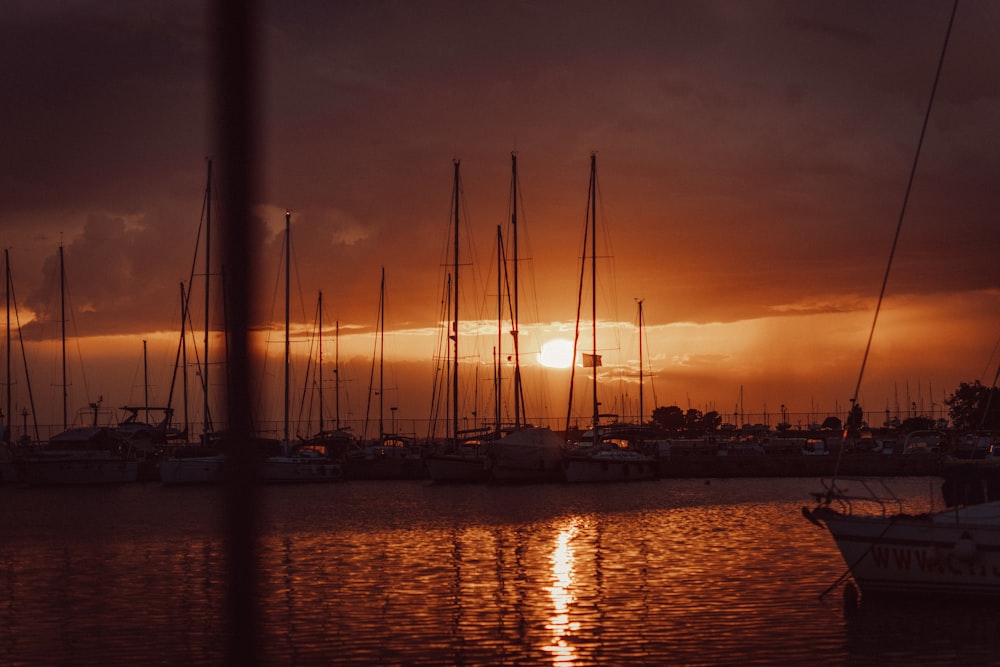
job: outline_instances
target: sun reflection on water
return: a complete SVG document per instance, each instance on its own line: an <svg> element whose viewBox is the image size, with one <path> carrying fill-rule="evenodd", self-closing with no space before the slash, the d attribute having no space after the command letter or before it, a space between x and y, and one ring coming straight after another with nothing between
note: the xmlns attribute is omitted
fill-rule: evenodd
<svg viewBox="0 0 1000 667"><path fill-rule="evenodd" d="M574 568L575 560L572 542L578 531L576 524L572 523L558 533L550 560L552 566L551 585L548 589L552 603L552 614L545 628L552 632L550 643L543 648L552 655L553 664L572 665L577 657L576 648L568 641L580 627L579 621L570 621L571 606L576 602Z"/></svg>

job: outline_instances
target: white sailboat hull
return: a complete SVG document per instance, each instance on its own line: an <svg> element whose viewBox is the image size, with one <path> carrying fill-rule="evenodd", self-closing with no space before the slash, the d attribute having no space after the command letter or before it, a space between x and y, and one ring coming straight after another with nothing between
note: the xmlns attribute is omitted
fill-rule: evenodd
<svg viewBox="0 0 1000 667"><path fill-rule="evenodd" d="M903 593L960 596L1000 596L1000 501L938 512L932 515L871 517L844 515L831 511L816 510L811 515L827 526L862 593Z"/></svg>

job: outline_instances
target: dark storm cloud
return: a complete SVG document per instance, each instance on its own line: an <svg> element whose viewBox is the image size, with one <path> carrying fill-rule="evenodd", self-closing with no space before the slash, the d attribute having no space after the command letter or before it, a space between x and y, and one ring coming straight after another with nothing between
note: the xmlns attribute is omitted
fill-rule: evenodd
<svg viewBox="0 0 1000 667"><path fill-rule="evenodd" d="M294 242L306 293L326 290L345 316L368 317L381 266L408 292L396 295L406 320L434 318L440 251L448 218L451 158L460 157L471 219L486 240L505 215L510 149L521 151L523 187L534 255L553 302L572 298L578 228L586 191L586 155L598 149L626 289L671 301L682 320L740 319L819 292L872 293L891 240L951 4L930 0L919 2L510 2L266 2L262 34L263 186L258 203L279 212L267 224L272 231L286 205L295 212ZM194 2L79 3L8 3L0 20L0 83L8 92L0 109L0 191L4 237L38 310L52 309L38 284L63 239L78 301L94 305L92 324L106 332L169 324L177 282L188 276L209 146L206 7ZM992 124L998 113L998 6L970 0L961 5L922 159L902 247L901 265L933 257L935 269L909 277L905 290L928 290L939 280L956 289L984 286L998 241L988 232L996 205L991 190L1000 173ZM260 273L270 278L274 243L262 249Z"/></svg>
<svg viewBox="0 0 1000 667"><path fill-rule="evenodd" d="M169 184L175 162L188 146L203 144L205 133L204 81L205 49L201 5L193 2L171 3L140 2L114 6L85 2L50 4L26 3L7 4L0 22L0 56L7 65L0 72L0 84L7 93L0 138L5 147L0 191L10 214L31 209L55 210L67 206L140 210L146 206L151 186Z"/></svg>

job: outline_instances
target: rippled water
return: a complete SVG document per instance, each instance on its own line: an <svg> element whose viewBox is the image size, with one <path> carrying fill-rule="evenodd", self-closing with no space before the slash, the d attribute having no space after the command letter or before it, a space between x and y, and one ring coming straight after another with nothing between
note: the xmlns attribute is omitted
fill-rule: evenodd
<svg viewBox="0 0 1000 667"><path fill-rule="evenodd" d="M845 615L838 590L818 598L845 570L829 535L800 516L816 480L745 480L665 480L618 485L436 486L422 482L350 482L333 485L267 487L261 490L265 514L261 531L262 662L277 664L479 665L483 664L628 665L695 664L989 664L1000 645L1000 620L990 611L932 605L863 605L856 615ZM0 565L0 664L209 664L223 662L225 555L218 525L224 490L138 484L104 489L0 488ZM907 479L896 484L917 509L926 500L932 479Z"/></svg>

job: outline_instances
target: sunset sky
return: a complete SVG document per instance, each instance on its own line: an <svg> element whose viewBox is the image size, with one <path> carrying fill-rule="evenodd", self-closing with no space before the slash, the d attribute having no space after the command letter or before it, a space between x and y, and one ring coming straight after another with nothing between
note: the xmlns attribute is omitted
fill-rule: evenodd
<svg viewBox="0 0 1000 667"><path fill-rule="evenodd" d="M797 423L847 409L857 378L952 7L949 1L587 1L406 1L262 2L260 216L269 232L259 245L259 313L283 326L283 212L292 211L293 328L304 341L312 327L318 291L324 291L326 415L332 415L333 326L339 321L341 417L356 420L365 416L382 266L385 270L385 411L418 435L430 411L449 251L454 159L462 160L462 248L464 415L492 416L493 347L496 342L496 228L509 225L511 151L518 155L522 356L529 419L565 424L569 371L539 366L541 344L574 336L591 153L597 153L600 213L599 303L602 411L634 416L638 409L637 299L645 310L643 413L660 404L715 410L734 420L777 422L783 404ZM68 288L72 413L102 395L107 406L143 402L142 341L147 340L150 403L166 402L179 333L179 284L190 280L213 137L209 34L205 2L11 1L0 15L3 103L0 107L0 229L9 257L39 423L60 424L58 247L63 244ZM1000 3L963 0L958 10L859 399L876 424L887 409L930 413L962 381L994 382L1000 329L1000 132ZM261 419L279 417L281 332L268 337ZM29 404L20 349L13 353L15 415ZM294 395L301 399L305 371L296 366ZM582 424L590 414L586 401L572 410ZM200 298L202 266L189 286ZM221 210L212 224L233 224Z"/></svg>

